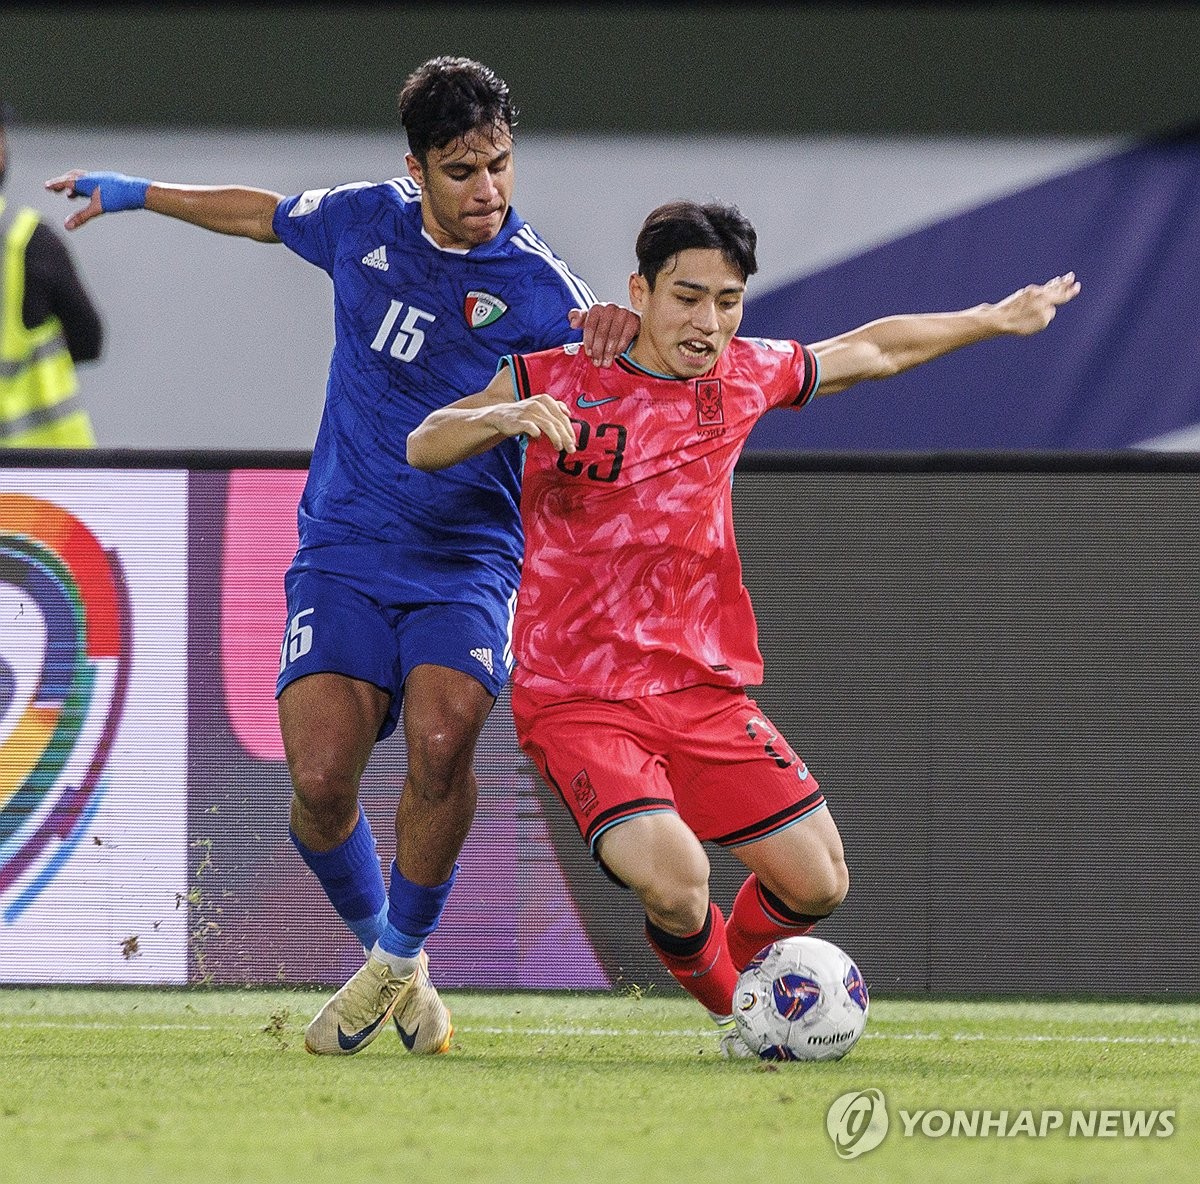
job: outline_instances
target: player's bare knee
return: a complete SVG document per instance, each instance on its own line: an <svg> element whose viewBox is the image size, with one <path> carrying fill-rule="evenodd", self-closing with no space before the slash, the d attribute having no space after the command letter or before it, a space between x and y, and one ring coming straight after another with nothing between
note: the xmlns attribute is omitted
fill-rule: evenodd
<svg viewBox="0 0 1200 1184"><path fill-rule="evenodd" d="M844 859L839 855L832 855L814 870L808 880L803 907L797 910L817 916L828 916L845 900L849 887L849 873Z"/></svg>
<svg viewBox="0 0 1200 1184"><path fill-rule="evenodd" d="M702 926L708 914L710 897L707 858L689 861L685 867L661 867L651 870L634 888L648 917L661 928L669 932L684 935L694 932Z"/></svg>
<svg viewBox="0 0 1200 1184"><path fill-rule="evenodd" d="M771 890L788 910L799 916L812 917L824 917L829 915L844 901L849 889L849 871L842 857L831 857L820 865L806 867L790 881L772 886Z"/></svg>
<svg viewBox="0 0 1200 1184"><path fill-rule="evenodd" d="M840 856L831 862L831 885L830 898L833 902L831 907L836 907L842 903L848 894L850 885L850 875L848 867L844 858Z"/></svg>
<svg viewBox="0 0 1200 1184"><path fill-rule="evenodd" d="M481 715L476 704L451 697L444 697L418 708L410 707L405 723L405 737L408 750L410 776L432 793L452 795L470 780L476 745L487 713Z"/></svg>
<svg viewBox="0 0 1200 1184"><path fill-rule="evenodd" d="M410 779L420 786L423 793L440 797L448 797L467 790L471 781L476 735L471 731L456 726L446 725L411 731L407 738L409 771Z"/></svg>
<svg viewBox="0 0 1200 1184"><path fill-rule="evenodd" d="M815 915L826 916L833 912L844 900L849 891L849 873L845 860L840 858L830 859L812 885L808 911Z"/></svg>
<svg viewBox="0 0 1200 1184"><path fill-rule="evenodd" d="M356 779L344 770L330 764L308 761L293 764L290 771L295 796L306 810L316 818L340 817L356 809L358 785Z"/></svg>
<svg viewBox="0 0 1200 1184"><path fill-rule="evenodd" d="M656 926L670 933L685 936L698 931L704 924L709 912L709 895L707 881L702 885L678 883L673 885L659 883L642 889L637 893L647 916Z"/></svg>
<svg viewBox="0 0 1200 1184"><path fill-rule="evenodd" d="M848 881L842 885L822 893L815 893L807 904L807 911L813 915L823 917L830 915L838 907L842 904L848 892Z"/></svg>
<svg viewBox="0 0 1200 1184"><path fill-rule="evenodd" d="M293 801L290 816L290 828L304 844L315 850L328 850L344 841L352 831L358 814L357 783L354 779L316 766L298 767L292 765Z"/></svg>

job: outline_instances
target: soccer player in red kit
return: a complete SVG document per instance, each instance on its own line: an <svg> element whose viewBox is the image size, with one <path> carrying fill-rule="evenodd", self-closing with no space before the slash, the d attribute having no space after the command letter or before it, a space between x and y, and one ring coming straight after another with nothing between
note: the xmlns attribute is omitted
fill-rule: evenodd
<svg viewBox="0 0 1200 1184"><path fill-rule="evenodd" d="M526 438L521 503L526 553L514 626L513 712L520 744L571 812L594 857L610 875L637 893L645 911L647 941L673 976L718 1022L726 1055L746 1054L730 1019L737 974L759 950L778 938L807 932L842 901L850 884L840 836L815 777L745 691L764 675L755 622L734 539L731 494L733 469L754 423L772 407L802 408L812 398L903 371L963 346L1002 334L1027 335L1041 330L1080 288L1072 273L1021 289L1000 302L955 312L886 317L817 344L737 338L747 278L756 271L756 234L734 207L676 202L652 211L639 233L630 301L643 318L638 336L612 369L596 369L575 344L507 359L487 389L432 413L408 438L408 462L422 469L441 469L517 436ZM710 901L704 840L728 848L750 870L727 917Z"/></svg>

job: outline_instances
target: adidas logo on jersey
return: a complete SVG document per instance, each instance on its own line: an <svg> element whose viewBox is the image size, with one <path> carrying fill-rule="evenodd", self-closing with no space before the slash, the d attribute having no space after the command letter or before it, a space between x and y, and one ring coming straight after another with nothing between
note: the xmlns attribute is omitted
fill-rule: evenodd
<svg viewBox="0 0 1200 1184"><path fill-rule="evenodd" d="M494 673L493 658L491 649L486 647L481 647L470 650L470 655L482 664L490 676Z"/></svg>
<svg viewBox="0 0 1200 1184"><path fill-rule="evenodd" d="M361 262L366 265L385 272L389 269L385 246L381 245L363 257Z"/></svg>

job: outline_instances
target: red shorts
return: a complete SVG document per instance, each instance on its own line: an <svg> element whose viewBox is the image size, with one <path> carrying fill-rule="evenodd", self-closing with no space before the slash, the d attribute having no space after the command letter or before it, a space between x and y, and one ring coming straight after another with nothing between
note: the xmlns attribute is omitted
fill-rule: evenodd
<svg viewBox="0 0 1200 1184"><path fill-rule="evenodd" d="M513 685L512 706L519 744L568 808L594 855L597 838L608 828L640 814L674 810L699 838L730 848L761 839L796 822L825 804L815 778L752 700L741 690L703 685L667 694L617 701L583 698L561 699Z"/></svg>

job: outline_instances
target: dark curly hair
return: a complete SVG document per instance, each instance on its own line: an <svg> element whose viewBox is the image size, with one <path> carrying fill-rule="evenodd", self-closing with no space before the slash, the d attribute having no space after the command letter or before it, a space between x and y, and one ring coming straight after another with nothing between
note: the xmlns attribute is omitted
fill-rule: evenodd
<svg viewBox="0 0 1200 1184"><path fill-rule="evenodd" d="M516 126L517 112L510 99L508 85L489 68L474 60L462 57L440 56L424 63L409 75L399 93L398 107L411 152L424 166L429 149L440 149L476 129L484 129L494 136L499 132L510 132Z"/></svg>

